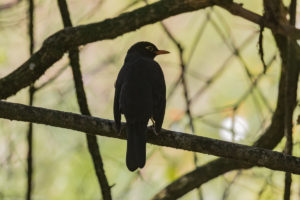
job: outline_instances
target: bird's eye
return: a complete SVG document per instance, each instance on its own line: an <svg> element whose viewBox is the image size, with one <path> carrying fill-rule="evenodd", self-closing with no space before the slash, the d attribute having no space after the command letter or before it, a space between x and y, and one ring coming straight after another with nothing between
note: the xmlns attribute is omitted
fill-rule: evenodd
<svg viewBox="0 0 300 200"><path fill-rule="evenodd" d="M146 49L152 52L154 50L153 46L149 46L145 47Z"/></svg>

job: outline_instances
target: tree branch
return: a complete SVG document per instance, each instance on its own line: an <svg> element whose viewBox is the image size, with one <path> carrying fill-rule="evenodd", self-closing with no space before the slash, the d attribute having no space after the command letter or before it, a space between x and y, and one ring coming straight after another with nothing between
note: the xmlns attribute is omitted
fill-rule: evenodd
<svg viewBox="0 0 300 200"><path fill-rule="evenodd" d="M167 186L156 195L152 200L164 199L164 200L168 199L172 200L180 197L190 191L198 187L202 184L227 172L238 169L244 169L254 167L250 165L246 165L240 162L236 161L232 161L227 159L222 158L211 162L201 167L182 176ZM280 81L278 90L277 107L273 116L271 124L264 134L255 142L254 146L263 147L263 148L272 149L277 145L284 135L284 122L285 88L285 70L282 70L281 73ZM286 62L287 55L286 54L286 39L283 35L277 34L275 30L273 33L274 36L281 55L283 68ZM297 93L297 87L299 72L299 68L294 68L293 76L290 80L290 94L294 97ZM264 1L264 6L272 7L277 4L272 1L274 0ZM267 13L266 20L277 22L276 18ZM280 19L284 19L285 14L278 10L272 14L280 15L279 16ZM293 45L295 48L295 54L299 55L300 49L295 41ZM298 64L300 61L300 57L298 56L296 58Z"/></svg>
<svg viewBox="0 0 300 200"><path fill-rule="evenodd" d="M168 37L173 43L175 45L178 52L180 67L181 70L180 75L179 82L177 83L181 82L183 88L183 92L185 101L185 104L186 108L185 113L188 117L188 121L190 129L192 134L195 134L195 129L194 120L192 115L191 108L190 96L188 90L186 71L187 67L186 63L183 58L184 50L182 46L179 41L177 41L173 34L170 31L165 24L161 22L162 23L160 23L164 31L167 35ZM195 152L193 155L193 159L195 167L196 169L198 166L198 158ZM198 192L199 200L203 200L203 194L201 188L198 188ZM176 83L175 85L174 90L176 87Z"/></svg>
<svg viewBox="0 0 300 200"><path fill-rule="evenodd" d="M161 1L143 7L111 19L107 19L101 22L73 27L66 28L59 31L46 39L41 49L37 52L17 69L10 74L0 80L0 99L4 99L16 93L23 88L29 85L39 78L53 64L62 57L65 52L74 47L102 40L115 38L121 35L135 30L143 26L157 22L172 16L187 12L193 11L205 8L209 6L217 5L227 10L233 14L244 18L259 25L263 23L266 27L270 28L274 32L290 36L296 38L300 38L300 30L288 24L275 23L269 19L269 21L257 14L245 9L241 5L228 0L161 0Z"/></svg>
<svg viewBox="0 0 300 200"><path fill-rule="evenodd" d="M152 200L172 200L178 198L182 196L188 192L200 186L208 181L221 175L227 172L238 169L247 169L253 167L253 165L249 165L235 160L231 160L223 158L221 158L210 162L178 178L178 179L171 183L154 196ZM271 124L263 135L254 143L253 147L261 147L265 148L270 149L274 148L280 141L284 135L284 96L284 89L285 85L284 78L285 74L283 72L280 78L278 98L277 103L277 107L274 113Z"/></svg>
<svg viewBox="0 0 300 200"><path fill-rule="evenodd" d="M66 28L54 34L47 39L45 41L41 49L37 52L16 70L4 78L0 79L0 99L4 99L14 94L23 88L29 85L39 78L53 64L63 56L63 54L71 48L86 44L92 42L108 39L112 39L123 34L137 29L145 25L154 23L162 20L168 17L182 13L204 8L208 6L212 6L213 2L209 0L194 1L186 0L163 0L158 2L135 10L129 13L125 13L112 19L107 19L98 23Z"/></svg>
<svg viewBox="0 0 300 200"><path fill-rule="evenodd" d="M295 39L299 39L300 37L300 30L286 23L282 23L281 21L274 21L269 19L265 19L264 17L257 14L249 10L242 8L242 4L231 2L226 1L222 1L222 0L218 1L214 0L215 5L222 7L233 15L239 16L258 25L262 24L272 30L272 32L291 37Z"/></svg>
<svg viewBox="0 0 300 200"><path fill-rule="evenodd" d="M269 150L257 147L253 147L204 137L178 132L166 130L162 130L160 135L156 136L153 132L151 128L149 128L147 134L147 142L152 144L169 147L224 157L237 160L244 162L243 165L249 164L266 167L270 169L300 174L300 158ZM59 111L51 110L43 108L33 107L27 106L25 105L0 101L0 117L6 119L30 122L48 125L80 131L93 135L99 135L122 139L126 139L125 134L119 134L113 121L94 117Z"/></svg>
<svg viewBox="0 0 300 200"><path fill-rule="evenodd" d="M111 194L111 190L104 170L104 166L96 136L87 134L86 136L88 148L90 154L92 159L95 171L99 184L103 199L106 200L112 200ZM89 110L86 96L82 79L82 74L80 69L79 52L78 47L70 48L69 55L70 62L72 69L78 103L82 114L90 116L91 115ZM59 9L63 20L64 27L72 27L72 24L66 0L58 0Z"/></svg>

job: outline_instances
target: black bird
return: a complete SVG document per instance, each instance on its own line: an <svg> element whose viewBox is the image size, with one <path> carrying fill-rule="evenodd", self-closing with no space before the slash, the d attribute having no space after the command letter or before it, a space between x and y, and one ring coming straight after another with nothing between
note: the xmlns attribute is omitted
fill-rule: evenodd
<svg viewBox="0 0 300 200"><path fill-rule="evenodd" d="M121 126L121 114L124 114L126 119L127 135L127 143L126 164L129 170L133 171L139 168L144 168L146 157L146 130L149 119L151 119L156 133L160 132L164 118L166 102L166 89L164 77L161 67L154 59L156 55L169 53L168 51L162 50L158 50L156 46L149 42L138 42L129 48L125 60L124 64L119 73L115 85L114 110L114 116L116 125L119 131Z"/></svg>

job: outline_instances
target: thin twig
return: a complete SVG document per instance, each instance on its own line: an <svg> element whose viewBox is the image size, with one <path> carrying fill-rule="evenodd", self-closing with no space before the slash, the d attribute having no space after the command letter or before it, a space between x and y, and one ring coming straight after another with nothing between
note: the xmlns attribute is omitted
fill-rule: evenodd
<svg viewBox="0 0 300 200"><path fill-rule="evenodd" d="M193 116L192 116L190 99L187 82L186 75L187 64L184 60L183 56L184 52L184 49L180 43L170 31L167 27L163 22L159 22L162 28L167 35L168 37L173 43L175 45L178 52L181 71L180 76L177 82L181 82L183 89L184 96L186 109L186 114L188 117L188 121L190 129L192 134L195 134L195 128ZM198 34L196 34L195 43L193 47L192 45L192 51L190 55L188 63L192 59L193 53L205 29L207 21L205 21L202 25ZM195 168L199 167L198 166L198 158L195 152L193 155L193 160ZM199 186L198 191L198 195L200 200L203 200L203 196L201 188ZM209 14L207 14L207 19L209 20L210 19ZM147 4L147 0L144 0L146 4ZM175 89L177 87L176 83L175 85Z"/></svg>
<svg viewBox="0 0 300 200"><path fill-rule="evenodd" d="M184 95L186 110L186 114L188 117L188 121L190 129L192 134L195 134L195 127L193 117L191 112L191 108L189 98L190 98L189 95L186 77L186 64L183 58L184 49L182 46L176 39L167 27L163 22L160 22L160 24L164 31L167 35L170 40L174 43L177 49L179 57L180 66L181 70L180 77L179 79L182 81L180 81L183 87L183 91ZM195 167L196 169L198 165L198 158L195 152L193 155L193 160ZM203 200L203 197L201 188L198 188L198 195L200 200Z"/></svg>
<svg viewBox="0 0 300 200"><path fill-rule="evenodd" d="M128 13L125 13L117 17L105 20L101 22L78 26L61 30L48 37L44 42L42 47L17 69L0 80L0 98L5 99L15 94L24 87L28 86L44 74L44 72L58 60L62 57L64 53L70 50L71 48L106 39L112 39L125 33L131 32L141 27L167 18L176 15L186 12L190 12L196 10L203 9L210 6L217 5L231 12L232 14L240 16L254 23L259 24L263 20L261 16L248 10L243 8L240 4L230 1L218 1L206 0L202 1L192 0L163 0L137 9ZM300 30L286 24L275 24L271 21L265 21L264 24L274 32L284 35L288 35L296 39L300 37ZM165 8L164 12L160 12L162 8Z"/></svg>
<svg viewBox="0 0 300 200"><path fill-rule="evenodd" d="M222 64L219 68L206 82L206 84L199 89L198 90L190 99L191 103L195 102L212 84L213 82L217 80L219 76L221 76L228 64L235 55L234 51ZM256 35L257 34L253 33L242 42L242 43L238 48L241 50L245 48L256 36Z"/></svg>
<svg viewBox="0 0 300 200"><path fill-rule="evenodd" d="M229 183L225 189L222 196L222 200L226 200L228 198L230 190L231 187L242 174L242 172L240 169L235 175L231 181Z"/></svg>
<svg viewBox="0 0 300 200"><path fill-rule="evenodd" d="M206 182L223 174L230 171L237 169L245 168L249 168L250 166L246 167L239 164L239 162L231 161L224 159L217 159L217 160L210 162L203 166L186 174L179 178L175 181L171 183L159 192L153 199L176 199L180 197L190 191L198 187ZM279 143L282 138L284 130L284 105L284 91L285 85L284 76L284 70L282 70L278 90L277 102L277 106L272 118L272 122L265 132L254 144L256 146L262 146L265 148L273 148ZM273 34L280 52L282 60L286 60L285 42L282 36L277 34L274 30ZM295 96L297 93L297 86L298 80L299 68L295 68L294 76L290 80L291 96ZM264 2L264 6L273 5L273 0ZM298 52L299 48L295 42L294 44L296 52ZM298 63L299 63L299 58L295 57Z"/></svg>
<svg viewBox="0 0 300 200"><path fill-rule="evenodd" d="M260 25L259 38L258 43L259 49L259 53L261 61L263 65L263 72L266 72L266 64L264 58L264 53L263 42L263 38L264 24L262 24Z"/></svg>
<svg viewBox="0 0 300 200"><path fill-rule="evenodd" d="M256 86L263 76L264 74L265 76L265 72L261 73L256 77L251 85L241 97L235 104L235 106L238 106L239 105L246 100L247 97L251 94L253 90ZM276 59L276 55L273 55L269 62L266 65L266 72L275 60Z"/></svg>
<svg viewBox="0 0 300 200"><path fill-rule="evenodd" d="M107 178L105 174L103 161L101 155L96 136L87 135L87 142L89 151L92 158L96 174L102 194L103 200L112 200L111 191L111 187L109 186ZM90 116L91 115L89 110L85 92L82 79L82 74L80 68L79 56L79 52L78 48L72 48L69 52L69 56L70 62L72 69L75 86L77 98L78 103L82 114ZM72 27L72 24L70 16L67 5L66 0L58 0L59 9L62 17L63 23L65 27Z"/></svg>
<svg viewBox="0 0 300 200"><path fill-rule="evenodd" d="M203 35L204 31L207 26L208 23L210 19L210 13L209 11L206 15L206 19L201 25L197 34L196 35L194 40L190 51L191 51L188 57L186 64L186 69L189 66L193 57L197 46L199 42ZM179 85L182 80L182 76L180 74L179 76L170 87L169 92L167 96L167 100L169 100L174 93L176 89L177 89Z"/></svg>
<svg viewBox="0 0 300 200"><path fill-rule="evenodd" d="M270 183L272 180L273 173L271 172L270 174L265 180L263 185L259 191L257 195L257 197L258 195L257 200L260 200L261 199L263 194L267 188L270 184Z"/></svg>
<svg viewBox="0 0 300 200"><path fill-rule="evenodd" d="M68 64L64 66L60 69L50 78L46 81L40 85L39 86L35 86L35 90L37 91L42 89L49 85L50 84L58 78L69 66L69 64Z"/></svg>
<svg viewBox="0 0 300 200"><path fill-rule="evenodd" d="M245 61L241 55L240 50L235 44L233 40L229 40L229 43L228 41L222 31L222 30L213 19L211 22L216 31L222 39L227 46L233 51L235 55L238 59L242 65L251 83L253 84L253 75L250 73L249 68ZM256 89L261 98L265 105L268 109L271 114L273 112L271 107L267 100L262 93L260 89L256 87ZM230 29L224 29L227 30L230 35L231 33ZM224 19L220 21L223 25L224 22ZM256 96L251 96L253 97L256 102L255 97Z"/></svg>
<svg viewBox="0 0 300 200"><path fill-rule="evenodd" d="M96 13L98 12L100 8L105 2L105 0L97 0L99 1L94 4L96 5L93 5L92 9L88 11L86 12L88 13L86 13L80 17L79 18L76 23L76 24L80 24L79 23L90 18Z"/></svg>
<svg viewBox="0 0 300 200"><path fill-rule="evenodd" d="M253 83L248 89L234 104L217 109L217 111L212 112L200 115L197 116L198 119L202 118L206 115L208 114L212 114L216 113L221 112L225 109L232 108L230 109L234 111L232 116L233 122L234 120L234 115L237 111L240 106L247 98L252 92L255 87L263 76L264 74L265 73L261 73L256 77L255 76L254 81ZM271 59L266 66L266 71L271 66L273 62L276 58L276 55L273 55ZM224 127L218 125L207 121L206 119L204 122L214 127L218 127L222 129L224 129ZM232 131L234 135L234 126L232 126L232 128L228 131ZM203 118L202 120L204 120ZM235 123L231 123L233 124Z"/></svg>
<svg viewBox="0 0 300 200"><path fill-rule="evenodd" d="M26 198L27 200L31 200L32 196L33 186L33 171L34 173L33 166L33 125L31 122L28 124L27 141L28 146L27 159L27 185ZM29 105L31 106L33 105L34 97L33 99L34 91L34 87L32 86L30 86L29 93Z"/></svg>
<svg viewBox="0 0 300 200"><path fill-rule="evenodd" d="M135 0L133 1L127 5L119 11L116 13L119 15L125 12L129 9L136 5L137 4L143 0Z"/></svg>
<svg viewBox="0 0 300 200"><path fill-rule="evenodd" d="M34 173L33 166L33 125L34 124L30 123L28 124L27 139L28 148L27 157L27 183L26 198L27 200L31 200L32 196L33 186L33 171ZM29 43L29 49L30 55L32 55L34 50L34 10L35 12L34 0L28 0L29 7L28 8L28 12L29 20L28 25ZM29 105L32 106L34 101L34 93L35 91L34 84L32 84L29 89Z"/></svg>

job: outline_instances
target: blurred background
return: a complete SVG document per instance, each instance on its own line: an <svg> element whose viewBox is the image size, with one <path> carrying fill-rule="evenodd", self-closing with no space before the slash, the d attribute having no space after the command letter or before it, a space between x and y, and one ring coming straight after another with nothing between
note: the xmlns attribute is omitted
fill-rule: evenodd
<svg viewBox="0 0 300 200"><path fill-rule="evenodd" d="M249 145L259 138L269 124L276 105L278 83L281 63L276 45L269 30L265 29L263 43L266 62L268 66L267 72L262 75L263 67L258 52L258 44L259 26L238 17L234 17L226 11L217 7L213 7L168 18L161 23L145 26L135 31L122 35L115 39L97 42L80 47L80 55L83 78L90 110L93 116L113 120L112 110L114 93L114 83L128 49L134 43L140 41L151 41L160 49L169 50L170 54L157 57L156 61L161 65L165 76L167 88L167 106L163 128ZM34 188L33 199L53 200L64 199L97 199L101 196L91 159L87 149L85 135L79 132L42 125L34 125ZM151 145L147 145L147 164L141 171L132 173L127 170L125 163L126 142L117 139L97 137L104 161L105 170L110 184L115 184L112 189L113 199L145 200L149 199L175 179L195 168L193 153L185 151ZM284 181L284 173L272 171L264 168L253 168L249 170L229 172L205 184L201 188L205 200L234 199L281 199L283 195ZM28 124L0 119L0 199L24 199L26 191L26 158L27 150L26 135ZM0 77L4 77L22 64L29 58L28 17L28 1L1 0L0 5ZM67 55L53 66L37 81L36 86L43 86L36 92L34 106L79 113L71 70ZM144 1L125 0L121 1L113 0L68 0L69 9L74 26L101 21L146 5ZM56 0L35 0L35 50L39 49L46 38L63 27ZM244 7L262 15L262 0L243 0ZM28 87L7 100L28 105ZM300 176L293 176L292 199L300 199ZM217 157L196 153L197 165L202 165ZM295 141L294 155L300 156L298 128L294 130ZM188 99L184 94L183 82L178 81L182 72L181 63L185 66L184 74ZM180 198L184 200L199 199L195 190ZM183 50L181 55L175 43L181 44ZM284 144L284 140L275 150L282 151ZM8 8L1 7L9 4L14 5ZM187 115L187 107L191 111L191 115ZM175 42L170 37L167 32L175 38Z"/></svg>

